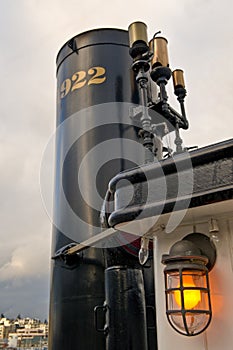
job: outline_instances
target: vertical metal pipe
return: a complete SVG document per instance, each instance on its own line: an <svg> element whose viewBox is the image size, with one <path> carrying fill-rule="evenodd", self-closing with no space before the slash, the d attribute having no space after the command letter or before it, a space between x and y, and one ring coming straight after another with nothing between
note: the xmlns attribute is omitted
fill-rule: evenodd
<svg viewBox="0 0 233 350"><path fill-rule="evenodd" d="M145 288L146 309L147 323L147 332L148 350L156 350L157 348L157 339L156 318L155 297L154 275L154 271L153 260L149 260L149 261L143 269L143 276Z"/></svg>
<svg viewBox="0 0 233 350"><path fill-rule="evenodd" d="M108 333L107 338L106 350L148 350L147 340L146 317L146 309L144 285L142 269L128 268L120 266L115 266L106 269L105 274L106 303L108 307L107 318Z"/></svg>

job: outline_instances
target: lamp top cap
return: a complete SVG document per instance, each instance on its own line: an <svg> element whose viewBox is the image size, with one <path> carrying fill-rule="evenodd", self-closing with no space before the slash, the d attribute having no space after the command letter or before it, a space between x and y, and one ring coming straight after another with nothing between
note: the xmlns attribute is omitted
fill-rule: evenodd
<svg viewBox="0 0 233 350"><path fill-rule="evenodd" d="M207 257L202 255L201 249L194 243L190 241L184 239L179 241L178 240L175 244L174 243L170 249L169 254L167 254L163 255L162 259L162 263L165 264L170 263L168 262L173 262L177 261L178 262L186 260L194 260L192 259L198 260L203 263L206 264L208 263L208 259Z"/></svg>
<svg viewBox="0 0 233 350"><path fill-rule="evenodd" d="M201 250L193 243L187 240L183 240L176 242L170 249L169 254L172 258L172 256L177 256L181 255L182 256L201 255Z"/></svg>

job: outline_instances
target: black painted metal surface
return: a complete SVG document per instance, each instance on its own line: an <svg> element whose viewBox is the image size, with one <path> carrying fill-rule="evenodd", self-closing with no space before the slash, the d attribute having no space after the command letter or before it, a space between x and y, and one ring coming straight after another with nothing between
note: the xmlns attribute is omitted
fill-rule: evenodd
<svg viewBox="0 0 233 350"><path fill-rule="evenodd" d="M166 160L130 170L119 174L110 181L110 189L116 196L115 207L109 218L109 222L111 226L137 219L138 216L143 217L150 217L161 214L171 212L177 205L175 210L187 209L187 202L189 208L205 205L231 199L233 198L233 139L199 149L188 154L182 154ZM128 179L134 187L134 192L133 197L129 205L125 206L128 195L132 196L132 187L128 191L126 186L120 186L124 179ZM165 184L162 189L158 186L165 179ZM179 186L184 187L184 191L179 194ZM188 181L192 181L191 186ZM166 194L164 198L164 191Z"/></svg>
<svg viewBox="0 0 233 350"><path fill-rule="evenodd" d="M147 350L148 348L147 344L146 313L146 309L143 274L141 269L133 269L120 266L117 266L106 269L105 273L106 285L107 322L109 332L107 336L107 343L106 350L127 350L131 349L136 350Z"/></svg>
<svg viewBox="0 0 233 350"><path fill-rule="evenodd" d="M124 147L120 157L107 163L96 173L96 185L100 198L95 209L84 200L82 190L92 199L97 195L93 190L93 175L96 171L96 163L88 163L88 169L85 173L83 189L79 188L78 170L85 156L96 146L107 140L126 138L137 141L137 131L134 127L130 128L121 123L121 109L119 109L119 119L116 124L106 124L91 128L71 142L67 153L66 146L80 128L85 128L85 113L80 116L78 113L88 108L88 118L94 122L97 115L94 106L112 102L138 102L138 95L130 71L131 60L128 53L128 35L126 31L111 29L105 29L86 32L77 36L64 45L59 53L57 61L57 92L57 128L69 123L64 132L58 133L56 148L56 173L54 205L56 220L53 231L53 240L52 255L62 247L72 242L80 242L95 234L95 227L99 227L100 210L109 180L119 172L136 165L124 158ZM53 261L51 279L49 350L104 350L106 345L104 334L96 331L94 323L94 307L103 303L105 298L104 285L104 277L105 261L102 249L91 248L83 252L70 266L57 259ZM135 260L125 253L121 253L118 249L113 249L110 253L106 252L108 264L113 265L119 258L124 265L135 266ZM73 218L68 216L68 209L85 223L79 226ZM74 117L77 113L79 124L75 124ZM151 340L151 349L154 349L155 340ZM101 159L103 154L99 152L96 159ZM142 156L138 154L138 165ZM132 350L139 349L134 341L135 346ZM86 222L90 227L84 229ZM130 308L133 312L133 302ZM108 346L109 350L115 348ZM141 350L147 349L141 346Z"/></svg>

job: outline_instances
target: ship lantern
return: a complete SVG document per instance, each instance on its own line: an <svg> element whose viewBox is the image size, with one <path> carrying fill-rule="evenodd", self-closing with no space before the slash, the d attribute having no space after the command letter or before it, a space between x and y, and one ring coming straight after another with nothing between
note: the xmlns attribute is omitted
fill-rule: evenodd
<svg viewBox="0 0 233 350"><path fill-rule="evenodd" d="M177 332L183 335L190 336L198 335L207 329L212 317L209 279L208 275L214 264L216 259L216 250L213 244L206 235L198 233L191 233L182 240L175 243L171 248L168 254L162 255L162 263L166 265L164 270L166 302L166 312L169 323Z"/></svg>

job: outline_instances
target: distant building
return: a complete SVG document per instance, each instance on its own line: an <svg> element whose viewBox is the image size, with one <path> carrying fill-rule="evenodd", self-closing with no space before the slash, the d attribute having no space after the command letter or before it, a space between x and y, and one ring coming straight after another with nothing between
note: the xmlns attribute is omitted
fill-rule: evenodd
<svg viewBox="0 0 233 350"><path fill-rule="evenodd" d="M33 347L35 349L47 349L48 337L48 322L42 323L39 319L25 318L19 318L11 320L1 316L0 321L0 349L12 349L29 348Z"/></svg>
<svg viewBox="0 0 233 350"><path fill-rule="evenodd" d="M0 339L7 339L10 332L14 332L15 328L15 326L9 319L5 318L1 318L0 321Z"/></svg>
<svg viewBox="0 0 233 350"><path fill-rule="evenodd" d="M8 349L17 349L18 341L18 334L16 333L9 333L8 340Z"/></svg>

